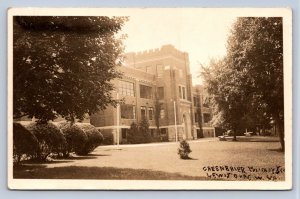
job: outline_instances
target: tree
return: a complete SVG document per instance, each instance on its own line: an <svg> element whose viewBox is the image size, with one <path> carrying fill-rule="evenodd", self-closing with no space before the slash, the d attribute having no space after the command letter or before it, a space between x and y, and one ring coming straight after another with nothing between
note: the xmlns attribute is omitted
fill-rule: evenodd
<svg viewBox="0 0 300 199"><path fill-rule="evenodd" d="M279 135L282 148L284 151L284 122L283 113L284 109L283 96L283 41L282 18L276 17L272 17L270 18L239 18L233 28L232 35L229 39L228 46L228 55L235 70L238 71L242 71L246 74L241 86L247 88L258 108L261 109L275 120L279 130Z"/></svg>
<svg viewBox="0 0 300 199"><path fill-rule="evenodd" d="M110 92L114 87L109 81L121 75L115 70L121 63L122 59L121 54L123 50L121 39L116 38L116 33L121 30L126 18L118 17L55 17L37 16L33 17L25 16L14 17L13 50L13 108L14 118L18 118L22 116L35 117L42 123L52 120L59 116L61 116L73 122L77 119L82 119L87 114L92 114L103 109L110 104L116 105L116 101L112 99Z"/></svg>
<svg viewBox="0 0 300 199"><path fill-rule="evenodd" d="M211 98L211 102L213 110L214 115L213 122L214 125L233 130L233 140L236 140L236 135L237 131L241 128L241 118L246 114L245 106L245 102L247 98L239 87L240 82L238 74L231 67L226 59L220 60L211 60L210 64L208 68L204 68L202 74L205 80L205 86Z"/></svg>
<svg viewBox="0 0 300 199"><path fill-rule="evenodd" d="M282 23L282 18L276 17L267 18L257 17L247 17L245 18L238 18L232 29L228 40L227 49L227 53L224 59L218 62L212 63L209 69L204 72L204 76L207 81L208 89L217 107L217 109L221 111L222 119L233 126L244 123L237 118L245 118L246 115L255 119L269 120L273 119L278 127L281 146L284 151L284 123L283 112L284 108L283 97L283 46ZM207 73L212 71L212 75ZM235 118L230 119L231 115Z"/></svg>
<svg viewBox="0 0 300 199"><path fill-rule="evenodd" d="M181 159L192 159L189 157L189 153L193 152L192 151L190 148L190 147L189 143L185 140L182 140L180 143L180 145L178 149L178 152L177 152Z"/></svg>

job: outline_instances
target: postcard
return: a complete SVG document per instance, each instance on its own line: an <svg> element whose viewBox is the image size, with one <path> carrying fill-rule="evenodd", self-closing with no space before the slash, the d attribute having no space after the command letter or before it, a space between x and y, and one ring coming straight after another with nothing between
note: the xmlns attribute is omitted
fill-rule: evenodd
<svg viewBox="0 0 300 199"><path fill-rule="evenodd" d="M105 190L286 190L292 188L292 13L289 8L9 8L8 14L8 188L13 189L47 190L56 189Z"/></svg>

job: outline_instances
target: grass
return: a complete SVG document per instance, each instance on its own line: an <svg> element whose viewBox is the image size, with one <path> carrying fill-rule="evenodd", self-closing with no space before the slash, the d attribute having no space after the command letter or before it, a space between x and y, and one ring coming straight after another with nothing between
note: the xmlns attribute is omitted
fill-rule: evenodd
<svg viewBox="0 0 300 199"><path fill-rule="evenodd" d="M180 180L184 179L189 180L249 180L248 178L244 179L236 178L232 175L227 178L221 177L209 177L213 172L204 171L204 167L213 166L245 167L252 166L255 168L273 168L277 166L284 169L284 153L279 152L280 144L276 138L260 137L253 137L249 138L239 137L237 142L227 141L206 141L202 140L189 142L192 152L189 160L181 160L177 154L179 143L171 143L152 145L121 146L118 150L113 146L98 147L90 156L84 157L80 156L68 160L64 159L55 161L55 163L35 164L28 163L14 168L14 178L60 179L129 179L162 180L172 179L173 180ZM269 179L265 178L271 173L259 171L254 173L250 173L252 181L257 176L262 176L264 181ZM277 180L284 180L284 172L275 175ZM240 174L236 171L235 174Z"/></svg>
<svg viewBox="0 0 300 199"><path fill-rule="evenodd" d="M14 178L29 179L110 179L129 180L127 179L136 180L205 180L205 177L198 177L182 175L177 173L171 173L159 171L152 171L144 169L122 169L110 167L92 167L74 166L62 167L48 168L40 166L33 166L23 165L16 168L14 174Z"/></svg>

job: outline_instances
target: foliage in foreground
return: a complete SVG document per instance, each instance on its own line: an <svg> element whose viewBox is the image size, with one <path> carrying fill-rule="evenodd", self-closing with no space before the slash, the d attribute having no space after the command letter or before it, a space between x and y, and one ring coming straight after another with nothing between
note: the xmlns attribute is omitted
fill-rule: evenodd
<svg viewBox="0 0 300 199"><path fill-rule="evenodd" d="M79 126L75 125L71 125L67 123L61 127L61 129L65 137L67 142L67 146L65 152L64 151L64 156L68 156L70 153L74 152L77 154L79 154L83 149L88 139L86 134Z"/></svg>
<svg viewBox="0 0 300 199"><path fill-rule="evenodd" d="M38 119L40 123L45 123L59 116L73 122L77 119L82 120L86 114L92 114L103 109L110 104L115 105L116 101L112 98L111 93L113 86L110 80L120 76L116 69L121 64L123 47L121 38L117 38L116 34L120 31L126 20L124 17L108 17L104 16L98 17L48 16L15 16L13 23L14 32L13 37L13 65L14 69L13 78L13 110L14 118L19 118L23 116L34 117Z"/></svg>
<svg viewBox="0 0 300 199"><path fill-rule="evenodd" d="M223 59L217 60L212 60L208 67L204 68L203 75L206 88L210 95L215 114L213 119L214 125L233 130L235 136L236 131L243 129L255 129L257 124L267 127L274 120L278 130L282 148L284 151L284 124L283 113L284 109L283 98L283 43L282 18L274 17L265 18L261 17L244 17L238 19L234 25L228 38L227 53Z"/></svg>
<svg viewBox="0 0 300 199"><path fill-rule="evenodd" d="M13 123L13 152L14 162L18 163L22 160L23 156L28 156L23 158L29 158L34 157L37 152L39 145L38 140L34 134L26 129L25 127L18 123Z"/></svg>
<svg viewBox="0 0 300 199"><path fill-rule="evenodd" d="M31 159L35 160L44 161L49 157L54 158L64 157L68 157L70 153L75 153L79 155L86 155L91 152L103 142L103 137L100 131L97 130L93 125L87 124L83 125L77 124L71 125L71 123L62 123L58 125L54 125L53 123L42 124L33 122L25 127L19 123L13 123L13 152L14 162L18 164L23 160L27 160Z"/></svg>
<svg viewBox="0 0 300 199"><path fill-rule="evenodd" d="M102 144L104 139L103 136L100 131L97 130L93 125L87 124L82 124L78 123L73 125L71 123L65 122L67 123L61 123L60 126L61 129L66 138L67 142L67 150L64 155L67 156L71 153L74 152L79 155L86 155L91 152L97 147Z"/></svg>
<svg viewBox="0 0 300 199"><path fill-rule="evenodd" d="M81 128L83 129L87 136L87 141L86 141L84 146L81 151L78 152L79 155L86 155L93 151L96 148L103 143L104 139L104 138L101 132L98 130L92 125L88 125L90 124L82 126L81 124Z"/></svg>
<svg viewBox="0 0 300 199"><path fill-rule="evenodd" d="M51 123L43 124L33 123L26 127L26 128L34 134L38 141L38 149L36 154L34 158L37 159L42 160L46 160L47 157L52 153L54 153L59 156L64 152L67 146L67 144L66 140L64 136L58 127Z"/></svg>

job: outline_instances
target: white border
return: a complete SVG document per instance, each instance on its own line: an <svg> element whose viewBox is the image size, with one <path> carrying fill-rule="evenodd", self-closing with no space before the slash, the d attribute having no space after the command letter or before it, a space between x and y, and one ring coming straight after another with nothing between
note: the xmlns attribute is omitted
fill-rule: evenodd
<svg viewBox="0 0 300 199"><path fill-rule="evenodd" d="M90 189L113 190L205 190L273 190L283 190L292 188L292 14L291 9L285 8L193 8L148 8L146 9L136 8L48 8L12 8L8 10L8 89L7 93L8 109L7 115L8 121L8 187L11 189ZM220 11L242 17L252 16L255 17L264 17L271 16L283 17L284 57L284 106L285 128L285 143L286 147L285 158L285 166L286 174L284 182L225 181L196 181L142 180L55 180L33 179L28 180L22 179L12 179L13 172L12 157L12 128L13 120L12 101L13 75L12 66L13 62L12 47L12 36L13 34L12 17L16 15L32 15L41 16L45 15L70 16L99 16L99 14L107 16L125 16L131 13L145 12L146 10L152 12L181 12L182 14L185 12L215 12Z"/></svg>

